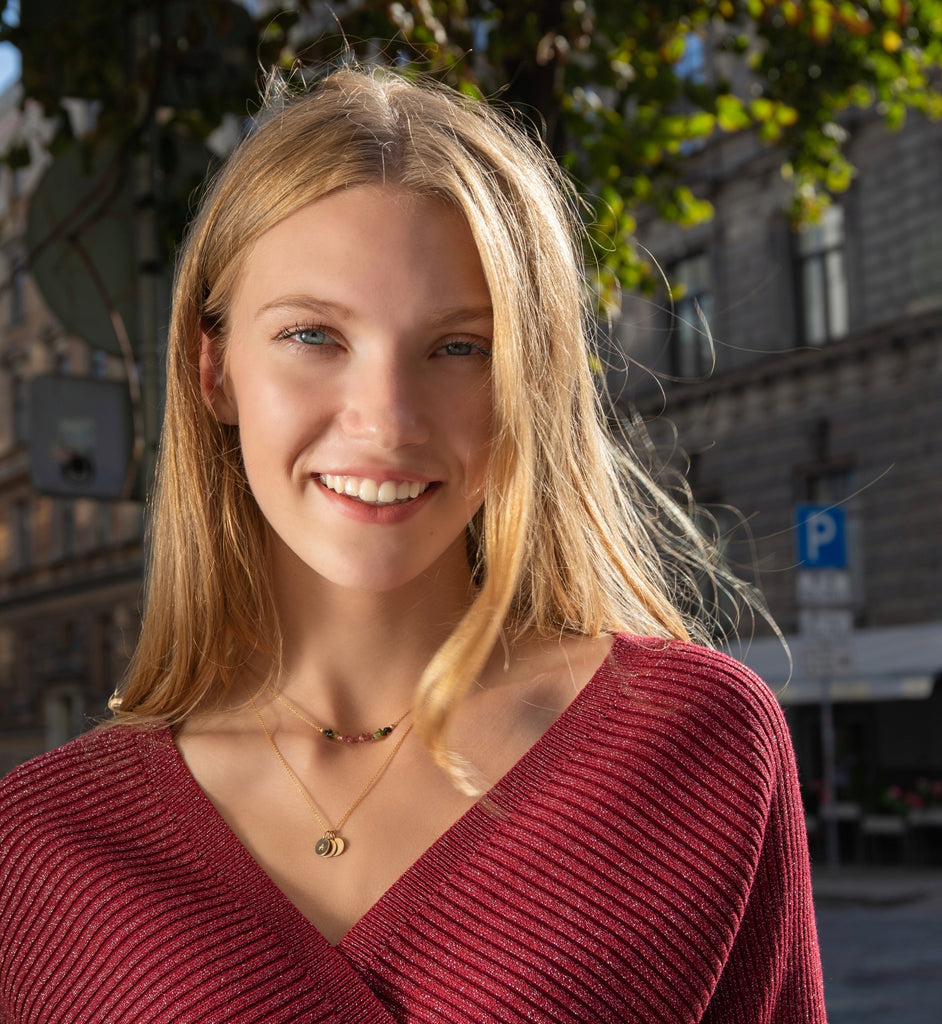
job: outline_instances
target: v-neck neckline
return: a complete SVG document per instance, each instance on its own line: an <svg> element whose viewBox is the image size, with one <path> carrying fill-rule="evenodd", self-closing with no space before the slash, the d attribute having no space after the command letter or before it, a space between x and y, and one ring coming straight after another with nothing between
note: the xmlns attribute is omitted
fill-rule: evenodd
<svg viewBox="0 0 942 1024"><path fill-rule="evenodd" d="M590 730L596 715L602 712L611 693L612 665L623 664L630 637L618 635L601 665L547 730L480 800L463 813L411 864L350 928L336 944L330 942L283 893L237 837L196 781L177 747L169 728L141 731L142 750L153 786L173 813L177 824L241 903L250 906L307 970L313 970L326 951L359 973L385 945L389 937L407 927L410 917L452 876L477 856L486 856L486 848L507 825L509 813L537 787L545 787L558 758L571 756L575 733Z"/></svg>

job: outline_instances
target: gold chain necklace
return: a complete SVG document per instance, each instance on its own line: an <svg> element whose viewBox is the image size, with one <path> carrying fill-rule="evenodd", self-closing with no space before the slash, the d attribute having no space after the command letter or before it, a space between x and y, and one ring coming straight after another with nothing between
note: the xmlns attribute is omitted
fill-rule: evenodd
<svg viewBox="0 0 942 1024"><path fill-rule="evenodd" d="M405 741L412 728L411 722L385 759L334 827L330 826L321 815L297 776L278 747L260 712L253 695L249 692L249 699L261 727L267 739L284 770L312 813L324 834L315 846L315 854L320 857L337 857L345 851L346 843L339 833L352 814L378 782Z"/></svg>
<svg viewBox="0 0 942 1024"><path fill-rule="evenodd" d="M358 734L343 734L334 728L321 726L301 711L270 685L266 682L266 687L275 699L279 701L291 714L312 728L328 740L343 743L351 744L380 741L390 735L409 713L410 707L392 723L374 731Z"/></svg>

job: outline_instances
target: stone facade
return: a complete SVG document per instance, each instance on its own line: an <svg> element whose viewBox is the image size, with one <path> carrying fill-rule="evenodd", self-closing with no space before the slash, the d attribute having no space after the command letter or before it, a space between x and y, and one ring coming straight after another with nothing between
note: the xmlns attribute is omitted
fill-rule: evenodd
<svg viewBox="0 0 942 1024"><path fill-rule="evenodd" d="M55 497L36 493L31 485L27 452L29 380L45 373L119 378L122 372L119 360L94 354L81 340L69 334L50 314L31 278L22 270L25 253L24 232L29 198L44 168L41 121L29 109L24 115L16 109L14 93L0 98L0 142L15 135L35 145L35 162L23 171L0 170L0 257L6 286L0 294L0 773L31 755L67 740L104 713L107 698L124 672L137 635L142 566L142 508L140 502Z"/></svg>
<svg viewBox="0 0 942 1024"><path fill-rule="evenodd" d="M795 628L793 505L817 499L816 487L829 482L845 493L821 494L822 501L840 501L859 532L852 551L864 590L858 602L858 626L886 626L935 620L942 609L942 542L938 529L942 492L942 311L853 335L820 349L797 349L697 384L677 386L668 393L666 412L649 425L656 438L670 421L692 461L692 484L708 503L730 504L748 517L764 591L780 623L788 632Z"/></svg>
<svg viewBox="0 0 942 1024"><path fill-rule="evenodd" d="M793 640L797 631L795 506L802 502L839 503L846 513L855 631L876 638L880 630L913 629L922 646L897 667L901 681L912 663L936 682L934 697L849 701L835 706L838 798L858 813L879 810L880 795L891 784L914 787L918 779L942 779L942 558L942 174L942 126L913 118L900 133L890 133L873 117L860 116L849 128L849 154L860 172L827 227L805 239L790 230L783 213L787 190L766 154L750 150L746 138L721 142L699 153L693 179L717 209L714 222L687 233L654 222L641 230L642 240L671 278L692 256L709 269L707 280L697 279L702 308L708 309L714 348L698 366L679 349L697 335L677 326L676 315L690 316L691 303L661 299L631 299L618 339L625 353L648 369L615 374L615 388L640 410L656 443L670 456L676 445L687 455L691 487L729 530L727 552L762 589L781 630ZM821 768L818 709L810 705L789 708L805 779L812 787ZM867 665L854 667L866 694Z"/></svg>

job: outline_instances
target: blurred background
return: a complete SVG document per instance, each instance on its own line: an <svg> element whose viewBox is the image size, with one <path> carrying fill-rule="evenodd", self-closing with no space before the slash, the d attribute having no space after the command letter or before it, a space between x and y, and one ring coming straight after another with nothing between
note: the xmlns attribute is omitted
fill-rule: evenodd
<svg viewBox="0 0 942 1024"><path fill-rule="evenodd" d="M206 174L250 128L268 68L278 68L301 87L325 67L353 58L428 73L513 111L549 146L576 183L589 235L586 252L599 322L600 378L630 439L689 482L706 530L746 579L761 588L791 654L763 621L737 622L720 594L718 641L755 668L780 695L798 752L811 851L815 866L926 870L942 866L942 155L942 3L931 0L680 2L438 0L280 3L179 0L6 0L0 10L0 772L77 734L101 716L134 648L142 596L144 533L162 407L162 362L175 248Z"/></svg>

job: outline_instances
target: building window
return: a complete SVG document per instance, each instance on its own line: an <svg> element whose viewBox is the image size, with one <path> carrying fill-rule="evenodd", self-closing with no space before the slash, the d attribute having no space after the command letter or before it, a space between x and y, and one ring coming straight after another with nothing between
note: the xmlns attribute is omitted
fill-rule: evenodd
<svg viewBox="0 0 942 1024"><path fill-rule="evenodd" d="M111 545L113 537L113 516L112 507L109 502L102 501L97 504L97 525L95 539L95 547L102 548L106 548Z"/></svg>
<svg viewBox="0 0 942 1024"><path fill-rule="evenodd" d="M845 260L845 231L843 206L833 205L824 210L818 223L802 228L796 235L796 247L798 268L797 277L803 329L802 341L808 345L821 346L844 337L848 333L849 315L848 291Z"/></svg>
<svg viewBox="0 0 942 1024"><path fill-rule="evenodd" d="M741 558L743 545L751 546L751 539L743 517L723 500L721 483L717 477L704 477L704 460L701 452L690 452L686 475L694 501L693 518L699 532L722 565L731 566L736 563L738 573L742 565ZM697 575L703 611L710 617L713 640L719 644L734 638L737 631L740 617L740 602L730 586L724 584L722 580L712 579L704 568Z"/></svg>
<svg viewBox="0 0 942 1024"><path fill-rule="evenodd" d="M84 718L85 702L80 686L76 683L66 683L51 688L45 695L46 746L50 749L64 743L83 732L86 726Z"/></svg>
<svg viewBox="0 0 942 1024"><path fill-rule="evenodd" d="M32 567L33 548L32 509L30 499L21 499L14 502L11 507L13 522L12 568L14 572L26 572Z"/></svg>
<svg viewBox="0 0 942 1024"><path fill-rule="evenodd" d="M713 311L713 300L709 260L705 252L677 261L668 272L673 301L673 320L671 328L671 354L672 374L681 379L701 378L711 373L714 361L714 350L709 326Z"/></svg>
<svg viewBox="0 0 942 1024"><path fill-rule="evenodd" d="M28 425L29 415L28 383L18 371L14 369L12 378L13 422L13 438L16 445L24 446L28 443L29 433Z"/></svg>
<svg viewBox="0 0 942 1024"><path fill-rule="evenodd" d="M71 498L58 501L59 557L65 561L71 559L75 553L75 541L76 527L75 504Z"/></svg>
<svg viewBox="0 0 942 1024"><path fill-rule="evenodd" d="M12 264L10 271L9 286L10 303L9 310L9 321L11 325L17 325L23 323L26 317L25 294L26 270L24 263L17 258Z"/></svg>

